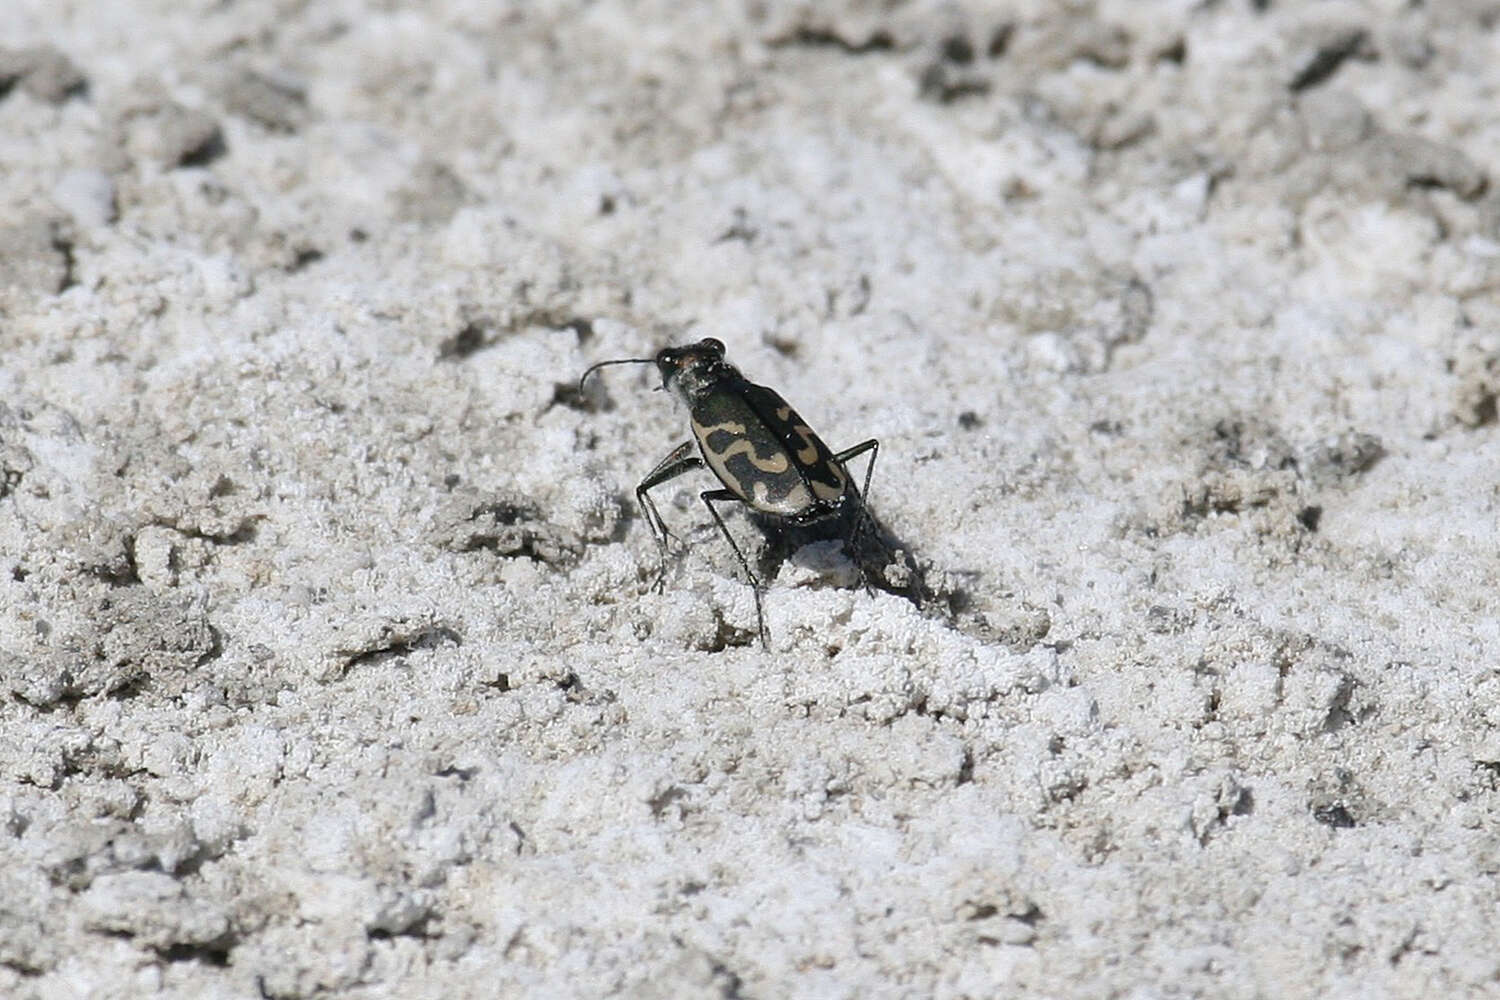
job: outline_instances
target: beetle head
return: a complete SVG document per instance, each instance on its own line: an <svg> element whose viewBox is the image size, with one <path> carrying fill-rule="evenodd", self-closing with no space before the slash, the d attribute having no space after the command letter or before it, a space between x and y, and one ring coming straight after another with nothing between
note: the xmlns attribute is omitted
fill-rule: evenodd
<svg viewBox="0 0 1500 1000"><path fill-rule="evenodd" d="M736 374L736 369L724 360L725 345L715 338L707 338L693 344L662 349L657 355L655 362L661 374L664 388L674 391L690 401L703 389L725 377Z"/></svg>

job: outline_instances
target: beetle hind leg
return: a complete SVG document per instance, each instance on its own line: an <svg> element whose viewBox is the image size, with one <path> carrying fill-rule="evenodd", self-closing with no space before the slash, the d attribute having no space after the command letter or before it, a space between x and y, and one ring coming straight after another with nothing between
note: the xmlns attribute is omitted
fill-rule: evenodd
<svg viewBox="0 0 1500 1000"><path fill-rule="evenodd" d="M861 491L861 499L867 496L875 462L878 455L879 443L878 439L869 439L835 455L833 459L842 466L847 466L848 462L867 451L871 453Z"/></svg>
<svg viewBox="0 0 1500 1000"><path fill-rule="evenodd" d="M769 644L764 620L762 598L762 586L758 578L751 568L747 559L729 531L725 522L714 505L714 501L727 501L744 502L742 498L729 489L719 489L701 492L700 497L708 508L716 523L738 560L752 588L757 616L757 629L762 648L767 649Z"/></svg>
<svg viewBox="0 0 1500 1000"><path fill-rule="evenodd" d="M835 455L834 460L844 467L852 459L866 452L871 452L858 500L858 508L845 543L850 555L859 571L867 593L873 591L873 587L869 581L859 549L863 534L867 527L873 529L873 519L866 506L874 465L878 455L879 439L869 439Z"/></svg>

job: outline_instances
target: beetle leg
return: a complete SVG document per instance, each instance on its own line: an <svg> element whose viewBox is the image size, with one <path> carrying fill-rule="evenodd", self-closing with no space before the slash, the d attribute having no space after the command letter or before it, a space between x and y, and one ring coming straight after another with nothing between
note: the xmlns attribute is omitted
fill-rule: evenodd
<svg viewBox="0 0 1500 1000"><path fill-rule="evenodd" d="M702 466L702 459L693 452L693 441L685 441L670 452L636 487L637 500L645 514L648 526L658 546L662 564L654 586L659 592L664 588L667 569L667 541L671 536L654 502L649 495L649 490L685 473Z"/></svg>
<svg viewBox="0 0 1500 1000"><path fill-rule="evenodd" d="M861 499L867 496L875 462L878 455L879 439L869 439L835 455L833 459L841 465L847 465L850 460L867 451L872 453L867 468L861 495Z"/></svg>
<svg viewBox="0 0 1500 1000"><path fill-rule="evenodd" d="M729 501L744 502L742 498L729 489L720 489L701 492L701 497L738 560L752 587L757 615L757 626L762 648L767 650L768 642L763 613L761 585L718 511L714 506L714 501Z"/></svg>
<svg viewBox="0 0 1500 1000"><path fill-rule="evenodd" d="M879 444L878 439L870 439L835 455L834 459L842 466L846 466L850 460L867 451L871 453L859 498L859 508L857 512L846 543L850 554L859 570L867 592L873 589L865 575L863 562L857 550L862 531L870 518L866 505L874 465L878 454Z"/></svg>

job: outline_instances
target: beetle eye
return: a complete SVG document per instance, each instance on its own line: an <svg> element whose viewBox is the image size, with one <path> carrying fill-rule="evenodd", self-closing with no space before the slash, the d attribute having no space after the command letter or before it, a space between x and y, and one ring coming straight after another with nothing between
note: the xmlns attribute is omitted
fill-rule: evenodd
<svg viewBox="0 0 1500 1000"><path fill-rule="evenodd" d="M725 345L717 339L713 338L707 338L700 342L700 346L709 350L721 356L725 353Z"/></svg>

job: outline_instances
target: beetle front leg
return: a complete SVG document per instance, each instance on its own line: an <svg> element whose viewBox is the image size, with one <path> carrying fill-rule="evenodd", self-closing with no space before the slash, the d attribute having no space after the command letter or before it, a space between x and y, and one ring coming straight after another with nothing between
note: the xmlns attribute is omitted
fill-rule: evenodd
<svg viewBox="0 0 1500 1000"><path fill-rule="evenodd" d="M636 494L638 502L645 513L649 528L658 546L661 559L661 567L654 585L658 592L664 589L667 566L667 542L671 535L648 491L678 476L702 466L702 460L694 451L693 441L686 441L675 448L637 485Z"/></svg>
<svg viewBox="0 0 1500 1000"><path fill-rule="evenodd" d="M769 648L763 613L761 584L749 565L748 561L735 541L726 524L714 506L714 501L726 501L745 502L742 498L728 488L703 492L699 495L704 502L741 565L752 588L756 608L758 633L763 650Z"/></svg>

